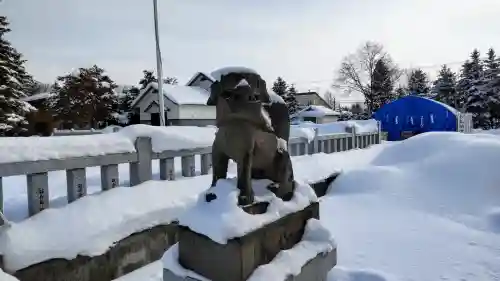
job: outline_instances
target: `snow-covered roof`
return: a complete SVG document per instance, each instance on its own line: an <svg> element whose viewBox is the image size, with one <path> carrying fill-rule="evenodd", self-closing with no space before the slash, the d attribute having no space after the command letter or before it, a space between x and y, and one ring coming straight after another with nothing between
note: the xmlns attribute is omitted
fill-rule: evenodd
<svg viewBox="0 0 500 281"><path fill-rule="evenodd" d="M191 82L192 84L193 82L199 75L203 75L204 76L213 82L214 81L216 80L211 76L211 75L204 72L197 72L186 84L186 86L191 86Z"/></svg>
<svg viewBox="0 0 500 281"><path fill-rule="evenodd" d="M442 106L448 110L455 115L458 115L459 111L451 106L446 104L429 98L421 97L422 98L438 104Z"/></svg>
<svg viewBox="0 0 500 281"><path fill-rule="evenodd" d="M198 87L194 87L181 85L177 85L163 84L163 95L174 103L180 105L205 105L209 97L209 92L202 88ZM158 91L158 83L152 82L144 89L141 92L137 97L132 103L132 107L136 105L142 98L152 88Z"/></svg>
<svg viewBox="0 0 500 281"><path fill-rule="evenodd" d="M214 71L210 74L211 78L215 79L216 81L220 81L221 77L230 73L247 73L258 74L256 71L250 68L244 67L235 66L231 66L229 67L225 67L218 69Z"/></svg>
<svg viewBox="0 0 500 281"><path fill-rule="evenodd" d="M300 117L315 117L334 116L338 116L341 114L338 112L323 106L317 105L312 105L308 106L294 115Z"/></svg>

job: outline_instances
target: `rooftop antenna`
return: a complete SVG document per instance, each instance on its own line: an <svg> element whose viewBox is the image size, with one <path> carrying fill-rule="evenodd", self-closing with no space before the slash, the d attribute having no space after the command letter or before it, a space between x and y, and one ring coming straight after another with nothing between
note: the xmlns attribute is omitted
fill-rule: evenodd
<svg viewBox="0 0 500 281"><path fill-rule="evenodd" d="M155 39L156 43L156 55L157 69L158 91L158 96L160 116L160 125L165 127L165 111L163 91L163 79L162 66L160 46L159 38L158 17L157 4L157 0L153 0L154 12Z"/></svg>

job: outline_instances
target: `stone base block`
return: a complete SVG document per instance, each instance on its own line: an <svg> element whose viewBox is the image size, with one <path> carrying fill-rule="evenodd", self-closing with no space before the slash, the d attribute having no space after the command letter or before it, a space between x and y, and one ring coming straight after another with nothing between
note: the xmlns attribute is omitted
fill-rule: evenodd
<svg viewBox="0 0 500 281"><path fill-rule="evenodd" d="M258 266L271 262L280 251L290 249L302 240L307 221L312 218L319 219L319 202L314 202L304 209L290 214L243 236L228 241L227 244L220 244L213 241L207 237L190 230L189 228L180 226L179 242L179 264L183 267L209 279L213 281L245 281Z"/></svg>
<svg viewBox="0 0 500 281"><path fill-rule="evenodd" d="M283 280L269 280L272 281L326 281L328 272L336 265L337 261L337 253L335 248L333 251L326 253L321 253L308 262L302 266L301 272L296 276L289 276ZM168 269L163 269L163 281L206 281L187 276L179 276L175 274L175 273ZM220 281L215 279L214 279L211 281Z"/></svg>

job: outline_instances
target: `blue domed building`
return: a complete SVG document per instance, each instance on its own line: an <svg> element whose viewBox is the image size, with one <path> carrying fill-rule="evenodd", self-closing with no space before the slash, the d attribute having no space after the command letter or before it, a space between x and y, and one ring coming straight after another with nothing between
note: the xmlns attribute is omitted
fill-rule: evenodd
<svg viewBox="0 0 500 281"><path fill-rule="evenodd" d="M382 131L387 132L387 140L392 141L401 140L414 135L426 132L435 131L451 131L470 132L472 129L472 115L468 113L462 113L448 105L431 99L413 95L409 95L393 101L381 107L378 111L374 113L373 118L380 121Z"/></svg>

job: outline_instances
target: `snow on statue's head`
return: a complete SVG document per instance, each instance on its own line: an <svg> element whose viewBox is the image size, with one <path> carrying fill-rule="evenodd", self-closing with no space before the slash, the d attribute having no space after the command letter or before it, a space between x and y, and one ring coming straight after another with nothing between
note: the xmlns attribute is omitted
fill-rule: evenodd
<svg viewBox="0 0 500 281"><path fill-rule="evenodd" d="M262 119L263 105L270 102L269 94L267 91L266 84L259 74L247 69L232 69L225 72L219 71L216 77L216 81L212 84L210 96L206 105L213 105L217 107L217 122L223 122L232 119L241 119L255 122Z"/></svg>

